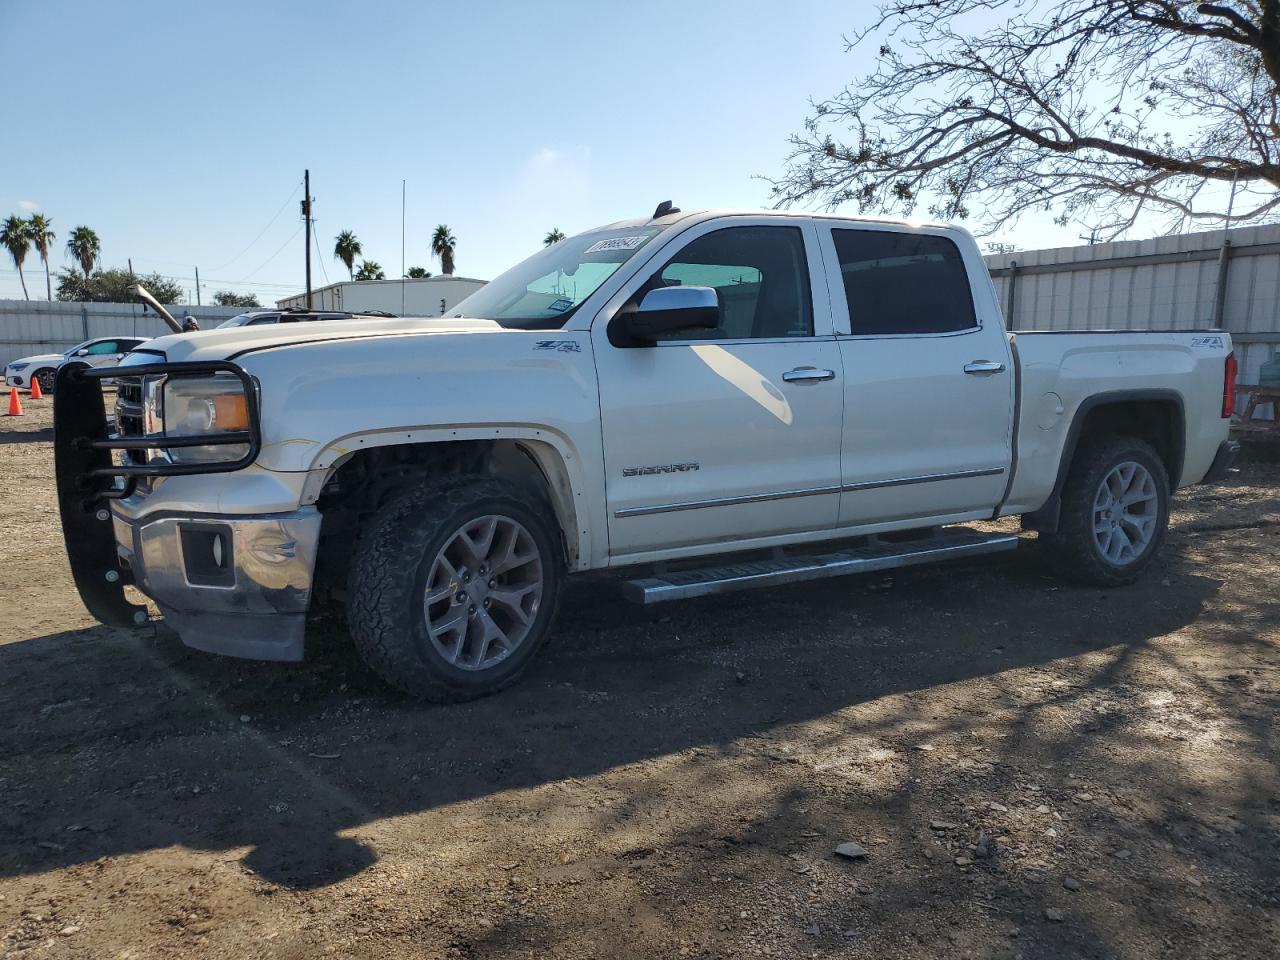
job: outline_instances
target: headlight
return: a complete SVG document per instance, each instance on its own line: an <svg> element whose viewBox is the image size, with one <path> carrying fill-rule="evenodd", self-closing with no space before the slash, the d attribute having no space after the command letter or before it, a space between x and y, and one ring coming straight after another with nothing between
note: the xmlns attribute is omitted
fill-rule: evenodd
<svg viewBox="0 0 1280 960"><path fill-rule="evenodd" d="M143 389L145 431L149 435L160 434L173 437L200 437L247 431L249 427L248 403L242 382L234 376L215 375L207 377L148 377ZM168 458L174 462L210 462L238 460L248 452L248 443L167 447Z"/></svg>
<svg viewBox="0 0 1280 960"><path fill-rule="evenodd" d="M27 362L16 362L9 364L9 369L15 371L21 371L31 365Z"/></svg>

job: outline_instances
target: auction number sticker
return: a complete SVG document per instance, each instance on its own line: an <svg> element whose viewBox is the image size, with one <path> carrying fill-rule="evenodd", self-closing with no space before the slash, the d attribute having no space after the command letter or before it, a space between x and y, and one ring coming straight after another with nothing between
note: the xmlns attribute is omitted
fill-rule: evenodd
<svg viewBox="0 0 1280 960"><path fill-rule="evenodd" d="M629 236L627 237L618 237L600 240L595 243L584 252L587 254L623 250L633 250L642 245L649 238L645 236Z"/></svg>

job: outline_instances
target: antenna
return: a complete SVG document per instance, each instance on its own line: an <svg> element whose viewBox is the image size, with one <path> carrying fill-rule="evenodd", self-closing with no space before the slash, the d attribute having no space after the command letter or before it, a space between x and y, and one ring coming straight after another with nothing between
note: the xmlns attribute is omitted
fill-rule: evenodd
<svg viewBox="0 0 1280 960"><path fill-rule="evenodd" d="M657 219L667 215L681 212L680 209L674 206L672 200L665 200L660 203L655 210L651 219Z"/></svg>

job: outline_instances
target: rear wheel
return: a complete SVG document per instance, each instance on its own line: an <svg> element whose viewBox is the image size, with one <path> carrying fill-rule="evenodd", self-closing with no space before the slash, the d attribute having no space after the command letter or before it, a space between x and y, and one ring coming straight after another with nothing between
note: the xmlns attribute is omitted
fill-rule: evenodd
<svg viewBox="0 0 1280 960"><path fill-rule="evenodd" d="M1166 467L1148 443L1133 437L1112 437L1084 447L1073 464L1063 491L1059 531L1046 537L1059 572L1072 579L1093 585L1110 586L1133 582L1149 566L1163 544L1167 530L1170 491Z"/></svg>
<svg viewBox="0 0 1280 960"><path fill-rule="evenodd" d="M52 394L54 390L56 379L56 370L49 368L42 368L32 375L31 379L38 382L42 393L47 394Z"/></svg>
<svg viewBox="0 0 1280 960"><path fill-rule="evenodd" d="M386 682L409 694L435 701L467 700L493 692L515 681L546 642L556 611L563 575L554 515L543 499L522 486L500 479L473 476L449 479L401 493L380 509L360 539L351 567L347 609L352 638L363 660Z"/></svg>

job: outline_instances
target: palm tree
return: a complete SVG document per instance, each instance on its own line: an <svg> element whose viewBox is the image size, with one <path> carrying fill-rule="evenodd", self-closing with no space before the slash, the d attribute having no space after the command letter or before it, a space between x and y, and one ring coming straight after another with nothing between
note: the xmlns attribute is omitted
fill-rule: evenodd
<svg viewBox="0 0 1280 960"><path fill-rule="evenodd" d="M358 281L375 280L386 280L385 272L376 261L363 260L359 268L354 274L354 279Z"/></svg>
<svg viewBox="0 0 1280 960"><path fill-rule="evenodd" d="M96 232L84 225L75 228L71 233L66 245L66 253L80 265L87 280L100 256L101 244Z"/></svg>
<svg viewBox="0 0 1280 960"><path fill-rule="evenodd" d="M31 238L29 222L19 217L11 215L0 226L0 242L9 252L18 270L25 298L30 299L26 286L22 268L26 256L29 251Z"/></svg>
<svg viewBox="0 0 1280 960"><path fill-rule="evenodd" d="M566 238L566 234L558 228L554 228L548 232L544 238L544 246L550 246Z"/></svg>
<svg viewBox="0 0 1280 960"><path fill-rule="evenodd" d="M419 266L409 267L405 275L406 279L423 279L431 277L431 273L424 268Z"/></svg>
<svg viewBox="0 0 1280 960"><path fill-rule="evenodd" d="M28 222L30 237L40 256L46 272L47 299L51 302L52 298L51 281L48 262L49 249L52 241L56 239L56 235L51 228L51 219L40 213L32 214Z"/></svg>
<svg viewBox="0 0 1280 960"><path fill-rule="evenodd" d="M452 275L454 270L454 255L456 247L456 238L452 235L448 226L443 224L437 226L432 236L431 247L431 252L440 259L442 274L447 275Z"/></svg>
<svg viewBox="0 0 1280 960"><path fill-rule="evenodd" d="M362 255L362 246L351 230L343 230L335 239L334 256L342 262L348 269L350 278L354 279L354 266L356 258Z"/></svg>

